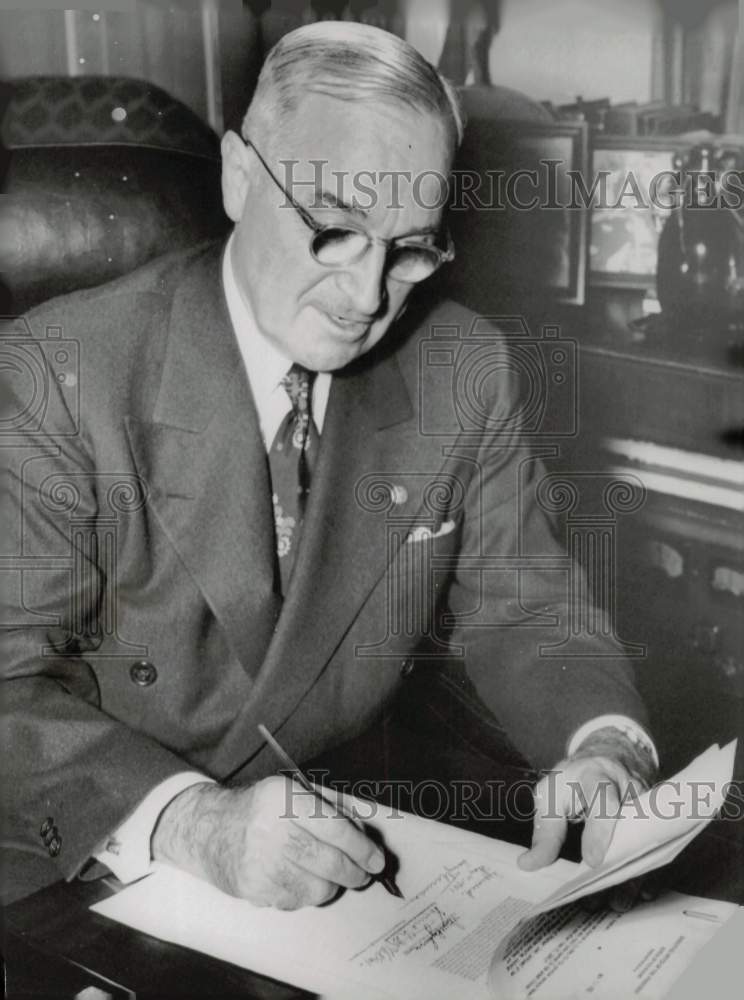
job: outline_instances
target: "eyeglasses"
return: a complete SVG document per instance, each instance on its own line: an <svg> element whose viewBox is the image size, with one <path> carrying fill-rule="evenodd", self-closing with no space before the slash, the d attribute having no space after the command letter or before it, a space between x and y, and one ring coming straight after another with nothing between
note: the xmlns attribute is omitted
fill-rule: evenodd
<svg viewBox="0 0 744 1000"><path fill-rule="evenodd" d="M386 270L389 277L405 283L418 283L430 277L441 265L454 260L455 250L451 236L447 232L447 248L443 250L435 245L421 243L405 237L391 240L373 236L360 227L352 225L321 224L301 205L293 197L277 178L259 151L250 139L244 138L245 143L250 146L271 179L312 232L309 249L314 260L323 266L331 268L341 268L355 264L362 258L373 244L379 244L387 248Z"/></svg>

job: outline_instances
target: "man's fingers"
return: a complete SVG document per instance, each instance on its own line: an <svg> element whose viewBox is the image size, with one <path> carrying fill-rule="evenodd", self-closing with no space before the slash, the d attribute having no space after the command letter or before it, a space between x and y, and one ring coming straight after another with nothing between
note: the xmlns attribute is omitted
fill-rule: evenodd
<svg viewBox="0 0 744 1000"><path fill-rule="evenodd" d="M581 908L587 912L593 913L608 907L615 912L620 913L627 912L640 901L649 901L655 898L661 886L660 881L643 876L625 882L611 889L607 890L584 897L579 901Z"/></svg>
<svg viewBox="0 0 744 1000"><path fill-rule="evenodd" d="M293 797L292 818L295 824L304 830L316 840L329 845L345 855L358 867L371 874L379 874L385 868L385 857L383 851L358 827L348 818L339 814L337 805L318 796L302 791L301 795Z"/></svg>
<svg viewBox="0 0 744 1000"><path fill-rule="evenodd" d="M584 819L585 823L582 839L582 856L587 863L596 867L602 862L611 841L620 807L619 786L611 767L599 758L573 762L567 767L559 767L541 780L535 788L535 815L531 849L517 860L522 870L533 870L552 863L559 855L566 836L568 821Z"/></svg>
<svg viewBox="0 0 744 1000"><path fill-rule="evenodd" d="M564 817L555 817L534 823L531 849L518 857L518 866L527 871L532 871L550 864L558 857L566 836L567 822Z"/></svg>
<svg viewBox="0 0 744 1000"><path fill-rule="evenodd" d="M532 871L550 864L558 857L566 835L567 820L560 803L556 809L556 796L550 794L551 790L548 781L551 775L537 783L534 794L535 810L531 848L517 858L519 867L526 871Z"/></svg>
<svg viewBox="0 0 744 1000"><path fill-rule="evenodd" d="M588 913L596 913L606 908L607 903L608 891L605 890L582 897L578 902L581 909Z"/></svg>
<svg viewBox="0 0 744 1000"><path fill-rule="evenodd" d="M303 870L330 883L350 888L358 888L367 883L370 873L353 861L340 849L319 839L311 832L294 821L290 827L285 852L288 857Z"/></svg>
<svg viewBox="0 0 744 1000"><path fill-rule="evenodd" d="M284 777L272 776L244 789L229 790L207 785L203 795L210 813L211 830L217 831L205 843L203 868L196 871L224 891L259 905L273 905L286 910L308 905L319 905L332 899L341 887L360 888L368 883L370 874L378 874L385 866L385 855L361 829L339 812L338 805L303 790L301 786Z"/></svg>
<svg viewBox="0 0 744 1000"><path fill-rule="evenodd" d="M274 889L270 901L271 905L283 910L293 910L306 906L318 906L328 902L336 896L339 891L339 886L301 868L290 861L276 868L271 879Z"/></svg>
<svg viewBox="0 0 744 1000"><path fill-rule="evenodd" d="M667 880L669 876L666 867L649 873L642 878L641 883L640 896L643 901L652 901L656 899L665 888Z"/></svg>
<svg viewBox="0 0 744 1000"><path fill-rule="evenodd" d="M592 912L607 906L615 912L620 913L627 912L640 901L652 901L657 897L664 884L664 877L657 872L653 872L624 882L610 890L587 897L581 901L582 907Z"/></svg>
<svg viewBox="0 0 744 1000"><path fill-rule="evenodd" d="M642 886L642 878L635 878L622 883L614 888L609 895L609 905L612 910L619 913L626 912L632 908L640 898Z"/></svg>
<svg viewBox="0 0 744 1000"><path fill-rule="evenodd" d="M335 807L335 811L346 817L360 831L364 832L364 822L354 814L354 805L349 795L338 789L328 786L316 785L317 793L322 799ZM330 814L334 814L332 809Z"/></svg>
<svg viewBox="0 0 744 1000"><path fill-rule="evenodd" d="M605 774L581 784L588 807L581 842L583 860L592 867L598 867L604 858L612 838L620 808L620 800L616 786Z"/></svg>

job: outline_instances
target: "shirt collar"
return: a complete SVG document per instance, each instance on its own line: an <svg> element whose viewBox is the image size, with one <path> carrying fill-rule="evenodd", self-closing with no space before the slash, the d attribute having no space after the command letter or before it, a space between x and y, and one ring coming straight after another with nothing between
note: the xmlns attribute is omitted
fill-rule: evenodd
<svg viewBox="0 0 744 1000"><path fill-rule="evenodd" d="M254 396L257 401L275 390L293 362L277 348L260 330L256 322L251 306L239 289L235 276L232 261L233 233L226 244L223 262L223 281L229 314L239 345Z"/></svg>
<svg viewBox="0 0 744 1000"><path fill-rule="evenodd" d="M293 361L281 352L259 329L250 304L239 288L234 272L232 260L234 233L230 235L225 248L222 266L222 278L228 310L252 393L265 443L269 447L283 415L290 408L289 399L281 383ZM332 375L321 371L316 377L313 388L313 418L318 431L322 431L330 390Z"/></svg>

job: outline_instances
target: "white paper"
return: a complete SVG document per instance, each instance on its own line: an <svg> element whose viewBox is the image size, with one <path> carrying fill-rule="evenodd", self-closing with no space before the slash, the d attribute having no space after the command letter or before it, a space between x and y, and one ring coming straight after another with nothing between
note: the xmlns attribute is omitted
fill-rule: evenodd
<svg viewBox="0 0 744 1000"><path fill-rule="evenodd" d="M496 941L512 930L547 892L552 892L575 866L563 861L541 875L524 876L515 863L521 848L404 814L385 812L370 822L384 831L385 841L401 860L396 880L406 898L394 898L377 883L360 892L348 892L329 906L286 912L257 907L226 895L205 882L162 864L153 874L93 907L96 911L145 932L327 996L350 997L404 997L408 1000L452 1000L452 996L486 1000L488 971Z"/></svg>
<svg viewBox="0 0 744 1000"><path fill-rule="evenodd" d="M330 906L287 912L258 908L225 895L200 880L162 865L149 877L94 907L101 913L162 938L197 949L258 972L325 994L379 996L451 1000L452 995L486 998L485 984L495 941L512 929L537 901L534 890L515 896L515 867L496 858L486 858L446 843L428 846L427 852L411 851L412 861L402 863L397 880L406 898L397 900L376 883L361 892L348 892Z"/></svg>
<svg viewBox="0 0 744 1000"><path fill-rule="evenodd" d="M620 883L640 876L672 861L681 851L714 817L723 804L732 777L737 740L721 748L714 745L696 758L680 772L639 797L637 802L629 801L623 806L607 853L601 865L593 868L584 863L577 867L574 877L541 903L540 910L546 910L575 901L590 893L600 892Z"/></svg>
<svg viewBox="0 0 744 1000"><path fill-rule="evenodd" d="M739 908L733 904L671 893L654 903L642 904L623 914L606 911L590 914L575 906L566 907L543 914L521 929L494 960L490 976L492 995L507 1000L520 1000L527 997L548 1000L577 1000L584 997L590 1000L659 1000L665 996L695 955Z"/></svg>
<svg viewBox="0 0 744 1000"><path fill-rule="evenodd" d="M560 860L537 872L523 873L515 863L523 848L356 800L355 813L376 828L400 863L396 878L405 898L391 897L378 882L359 892L347 892L328 906L285 912L255 906L224 894L203 881L161 864L146 878L93 907L96 911L147 933L329 997L414 1000L486 1000L496 979L502 997L505 982L520 995L557 997L621 995L595 992L603 982L621 982L629 966L641 984L644 963L659 964L644 989L662 989L735 907L695 899L686 909L715 908L711 919L686 917L681 896L646 906L622 918L606 914L590 918L557 906L660 864L676 854L705 825L723 800L723 785L732 777L733 745L709 750L676 777L684 790L691 781L712 781L720 787L703 817L688 814L668 820L624 815L605 864L597 870ZM520 935L533 933L536 914L553 909L556 915L543 918L535 952L516 976L509 950ZM555 950L572 966L580 964L584 993L545 993L561 980ZM541 994L518 992L546 975ZM690 926L678 941L685 919ZM658 957L644 957L650 947ZM648 991L638 996L661 996Z"/></svg>

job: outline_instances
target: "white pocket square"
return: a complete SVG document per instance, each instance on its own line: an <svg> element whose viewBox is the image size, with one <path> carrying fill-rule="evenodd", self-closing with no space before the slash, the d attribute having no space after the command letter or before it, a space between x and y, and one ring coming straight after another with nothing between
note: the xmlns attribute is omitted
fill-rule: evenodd
<svg viewBox="0 0 744 1000"><path fill-rule="evenodd" d="M406 544L415 543L427 540L431 540L445 536L454 530L455 524L454 520L443 521L438 530L434 531L427 526L417 526L410 531L406 537Z"/></svg>

